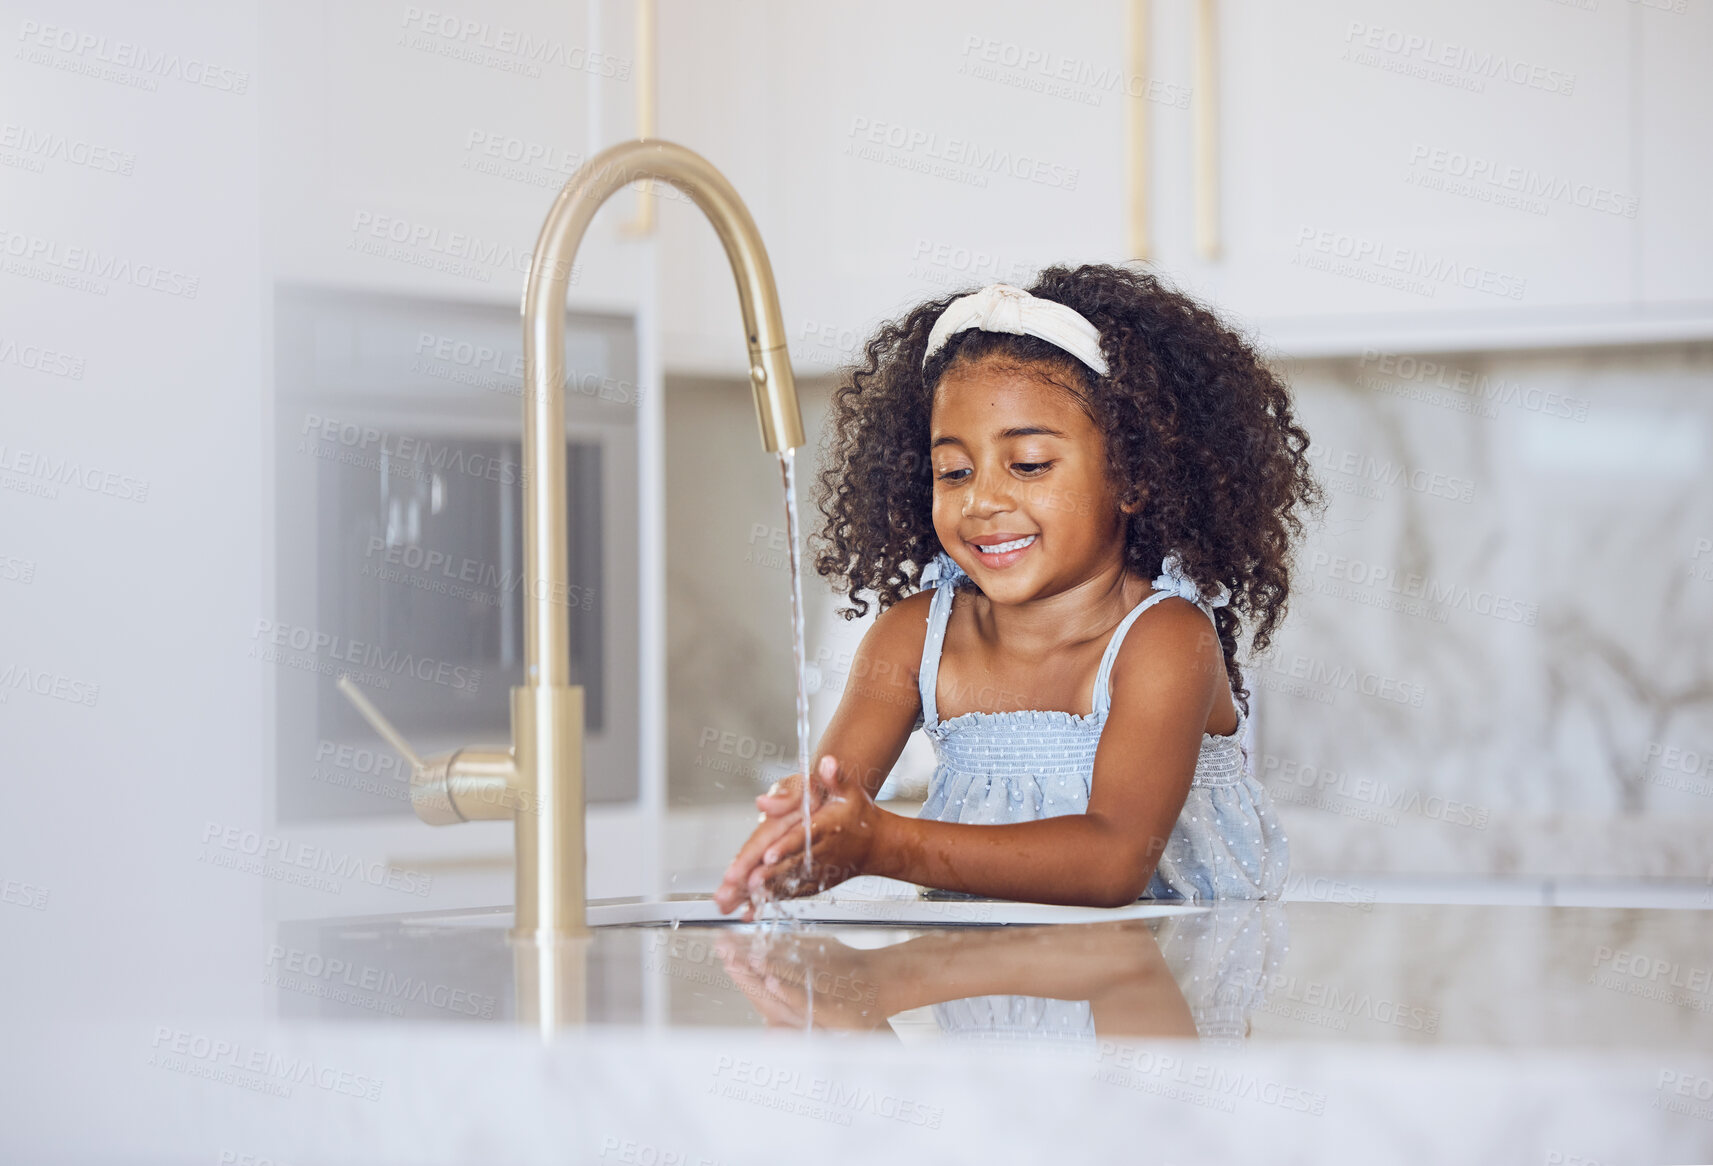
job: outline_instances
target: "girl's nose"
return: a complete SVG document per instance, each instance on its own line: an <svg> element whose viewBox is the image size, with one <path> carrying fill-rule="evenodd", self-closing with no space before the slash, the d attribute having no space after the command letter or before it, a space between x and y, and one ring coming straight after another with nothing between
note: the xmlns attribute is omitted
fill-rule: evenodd
<svg viewBox="0 0 1713 1166"><path fill-rule="evenodd" d="M977 470L973 475L971 485L964 499L963 515L969 517L983 517L1014 508L1010 479L1002 475L994 475Z"/></svg>

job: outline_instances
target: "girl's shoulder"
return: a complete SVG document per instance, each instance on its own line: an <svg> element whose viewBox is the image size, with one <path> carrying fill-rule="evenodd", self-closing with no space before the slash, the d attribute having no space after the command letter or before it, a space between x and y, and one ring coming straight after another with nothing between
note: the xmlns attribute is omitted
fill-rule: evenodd
<svg viewBox="0 0 1713 1166"><path fill-rule="evenodd" d="M1157 590L1143 599L1146 609L1132 619L1112 661L1108 684L1115 699L1120 691L1142 692L1159 685L1182 687L1186 677L1200 677L1211 691L1215 684L1227 682L1222 643L1207 612L1182 596L1171 592L1161 599Z"/></svg>
<svg viewBox="0 0 1713 1166"><path fill-rule="evenodd" d="M886 665L892 675L902 675L906 669L913 677L919 666L927 638L932 605L935 593L931 587L904 597L879 613L863 638L859 651L869 666Z"/></svg>

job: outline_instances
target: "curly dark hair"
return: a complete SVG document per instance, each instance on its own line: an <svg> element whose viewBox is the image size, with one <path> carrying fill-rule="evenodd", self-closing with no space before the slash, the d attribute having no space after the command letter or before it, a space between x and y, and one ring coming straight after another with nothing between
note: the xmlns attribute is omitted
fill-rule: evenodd
<svg viewBox="0 0 1713 1166"><path fill-rule="evenodd" d="M1120 503L1138 504L1125 525L1125 564L1133 573L1153 579L1168 552L1179 555L1184 573L1206 589L1218 582L1231 591L1230 604L1213 610L1227 673L1246 712L1249 694L1235 660L1238 636L1249 621L1252 651L1263 654L1287 608L1295 542L1305 533L1304 517L1326 501L1307 459L1308 435L1296 421L1288 388L1243 339L1205 308L1144 270L1101 264L1043 269L1029 292L1075 309L1098 329L1110 374L1102 378L1075 357L1039 338L971 329L958 333L923 367L929 331L958 292L922 304L877 328L857 366L844 371L822 439L815 501L825 521L813 540L815 569L854 605L839 612L847 619L868 614L864 589L876 595L882 611L919 588L920 571L942 549L932 522L930 411L935 385L954 364L996 357L1070 390L1106 437L1109 475Z"/></svg>

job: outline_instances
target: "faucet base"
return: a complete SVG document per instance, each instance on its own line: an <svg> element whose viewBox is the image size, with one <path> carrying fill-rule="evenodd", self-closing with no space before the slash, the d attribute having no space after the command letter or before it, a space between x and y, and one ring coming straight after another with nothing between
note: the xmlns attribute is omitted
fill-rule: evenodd
<svg viewBox="0 0 1713 1166"><path fill-rule="evenodd" d="M584 691L581 686L525 685L511 689L513 743L520 799L515 814L516 912L513 937L540 941L587 936L585 913L586 865L584 826Z"/></svg>
<svg viewBox="0 0 1713 1166"><path fill-rule="evenodd" d="M587 1021L589 956L592 939L545 936L538 938L519 938L514 930L510 944L513 956L516 1020L534 1026L548 1039L559 1029L584 1025Z"/></svg>

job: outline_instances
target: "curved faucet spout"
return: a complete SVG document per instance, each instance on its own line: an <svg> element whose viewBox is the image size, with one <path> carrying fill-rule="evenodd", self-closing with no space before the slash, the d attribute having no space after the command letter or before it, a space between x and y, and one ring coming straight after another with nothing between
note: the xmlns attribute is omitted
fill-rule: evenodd
<svg viewBox="0 0 1713 1166"><path fill-rule="evenodd" d="M662 180L684 192L711 222L724 247L736 279L749 359L749 371L764 450L778 453L806 442L776 288L764 245L751 216L729 181L701 155L669 141L643 139L616 145L594 156L566 182L543 224L531 262L523 304L525 375L524 455L527 471L525 510L527 555L526 576L537 589L526 609L526 681L550 685L569 684L565 527L564 366L564 315L575 254L596 211L613 194L635 180Z"/></svg>
<svg viewBox="0 0 1713 1166"><path fill-rule="evenodd" d="M684 191L709 219L723 243L737 282L763 449L780 454L805 442L776 288L764 247L751 216L729 182L703 157L675 143L645 139L615 146L596 155L567 181L547 216L534 251L524 296L524 577L530 589L525 609L525 679L511 694L513 774L517 887L515 937L546 944L585 933L584 689L572 684L569 655L564 323L574 256L598 208L614 193L634 180L658 180Z"/></svg>
<svg viewBox="0 0 1713 1166"><path fill-rule="evenodd" d="M644 139L604 150L572 176L554 202L534 252L525 290L525 378L523 462L526 675L511 691L512 745L478 746L423 760L346 678L339 686L377 730L412 763L411 798L420 818L435 825L512 815L515 826L516 894L513 939L518 942L519 1007L546 1030L581 1016L579 959L567 943L587 935L585 904L584 691L571 683L569 652L568 512L566 487L564 318L574 255L600 204L632 180L657 179L684 191L712 222L725 248L737 281L764 450L781 454L805 442L775 284L756 226L728 181L702 157L674 143Z"/></svg>

